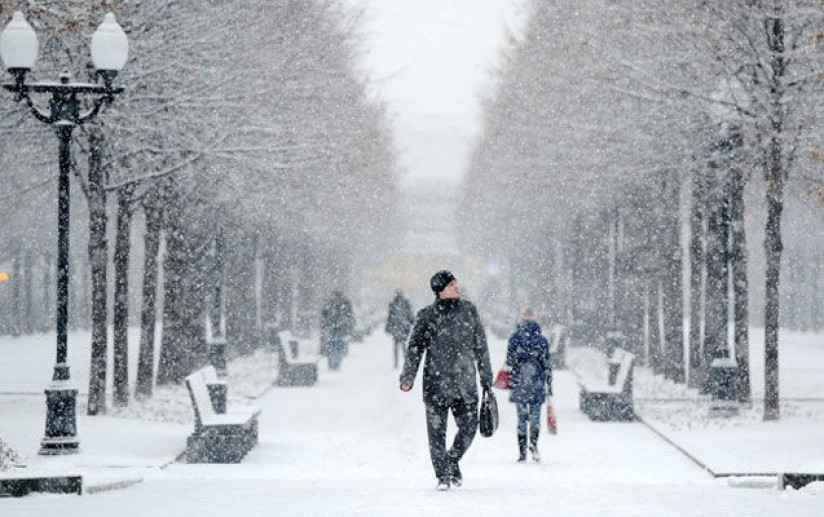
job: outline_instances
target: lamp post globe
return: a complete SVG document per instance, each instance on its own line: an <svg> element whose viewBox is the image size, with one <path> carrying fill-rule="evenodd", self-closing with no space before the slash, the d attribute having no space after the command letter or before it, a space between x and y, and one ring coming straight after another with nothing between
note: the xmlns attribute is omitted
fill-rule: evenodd
<svg viewBox="0 0 824 517"><path fill-rule="evenodd" d="M15 11L11 20L0 35L0 55L6 68L11 71L20 69L28 71L32 68L37 58L39 43L35 32L20 11Z"/></svg>
<svg viewBox="0 0 824 517"><path fill-rule="evenodd" d="M105 15L104 20L94 33L91 40L91 54L94 65L98 71L119 72L124 67L128 57L128 40L125 33L122 28L117 22L114 13L109 13Z"/></svg>

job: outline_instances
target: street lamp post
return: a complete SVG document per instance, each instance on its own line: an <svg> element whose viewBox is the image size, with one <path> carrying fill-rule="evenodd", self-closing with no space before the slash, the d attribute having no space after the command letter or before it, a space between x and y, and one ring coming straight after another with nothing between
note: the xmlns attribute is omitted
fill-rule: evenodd
<svg viewBox="0 0 824 517"><path fill-rule="evenodd" d="M227 343L223 330L224 321L223 316L223 285L224 281L223 266L223 261L224 245L222 232L218 230L215 236L214 243L214 267L213 271L214 279L214 292L211 321L212 325L212 331L209 345L210 362L215 367L218 377L224 379L227 375L227 369L225 356Z"/></svg>
<svg viewBox="0 0 824 517"><path fill-rule="evenodd" d="M76 431L76 400L77 390L71 381L67 359L67 334L69 283L69 217L70 147L73 128L95 118L103 106L112 102L116 94L122 93L123 88L113 86L112 81L125 64L128 56L128 42L122 29L117 23L113 14L109 13L91 38L91 52L97 75L104 84L73 83L68 72L61 73L59 83L50 82L26 83L26 76L33 66L38 54L37 35L19 10L0 35L0 53L7 69L15 78L15 83L3 84L3 88L15 93L15 101L24 100L36 119L55 128L59 146L57 286L56 297L56 360L52 382L45 390L47 406L45 433L39 453L46 455L79 452L79 441ZM49 110L42 110L34 104L31 93L50 93ZM81 100L85 95L93 100L92 108L81 114Z"/></svg>

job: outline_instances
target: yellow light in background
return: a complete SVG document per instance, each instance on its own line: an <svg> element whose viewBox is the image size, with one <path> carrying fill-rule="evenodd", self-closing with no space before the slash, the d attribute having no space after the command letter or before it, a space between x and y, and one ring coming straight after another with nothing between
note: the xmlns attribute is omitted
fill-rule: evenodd
<svg viewBox="0 0 824 517"><path fill-rule="evenodd" d="M0 282L4 282L9 280L9 276L7 272L3 271L0 271Z"/></svg>

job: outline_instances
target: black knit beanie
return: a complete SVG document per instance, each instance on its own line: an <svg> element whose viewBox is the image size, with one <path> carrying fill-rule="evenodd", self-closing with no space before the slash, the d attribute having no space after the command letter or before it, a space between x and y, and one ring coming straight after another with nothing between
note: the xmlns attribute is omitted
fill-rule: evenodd
<svg viewBox="0 0 824 517"><path fill-rule="evenodd" d="M440 294L446 287L450 283L455 280L455 276L451 272L447 270L441 270L433 275L430 281L430 285L432 290L436 296Z"/></svg>

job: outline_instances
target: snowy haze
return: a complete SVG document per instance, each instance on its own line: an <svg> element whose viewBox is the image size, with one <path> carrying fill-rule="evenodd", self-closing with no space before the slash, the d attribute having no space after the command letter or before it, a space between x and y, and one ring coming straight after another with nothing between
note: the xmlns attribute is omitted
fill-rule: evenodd
<svg viewBox="0 0 824 517"><path fill-rule="evenodd" d="M506 42L508 32L517 34L524 20L523 0L345 0L348 4L365 9L364 30L367 68L373 80L373 88L387 103L407 183L420 178L441 178L456 183L460 180L473 139L478 134L480 115L479 96L489 91L494 82L492 74Z"/></svg>

